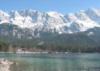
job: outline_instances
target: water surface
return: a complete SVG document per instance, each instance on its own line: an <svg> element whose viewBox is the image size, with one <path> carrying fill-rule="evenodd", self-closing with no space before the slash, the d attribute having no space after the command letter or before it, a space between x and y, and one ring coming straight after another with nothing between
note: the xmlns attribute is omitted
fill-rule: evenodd
<svg viewBox="0 0 100 71"><path fill-rule="evenodd" d="M11 66L10 70L13 71L100 71L100 54L98 53L76 53L60 54L21 54L5 53L0 53L0 58L3 58L16 62L12 65Z"/></svg>

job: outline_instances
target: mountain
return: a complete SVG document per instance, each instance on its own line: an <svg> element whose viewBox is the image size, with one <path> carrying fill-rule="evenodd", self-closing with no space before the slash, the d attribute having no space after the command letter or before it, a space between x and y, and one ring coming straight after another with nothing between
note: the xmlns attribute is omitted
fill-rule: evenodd
<svg viewBox="0 0 100 71"><path fill-rule="evenodd" d="M15 11L13 10L9 12L5 12L1 10L0 11L0 40L2 40L11 43L9 44L20 45L24 44L26 47L28 44L28 47L32 45L33 46L37 46L41 44L42 44L41 47L51 47L51 49L55 49L53 47L59 47L58 51L60 49L64 50L65 48L69 47L75 49L72 47L82 47L83 50L83 47L89 47L93 48L96 47L100 47L100 43L99 45L100 40L99 35L100 37L100 9L91 8L93 9L83 10L78 11L80 12L66 14L64 15L60 13L52 11L50 12L40 12L35 10L29 9L30 10L25 10ZM63 49L61 48L59 48L62 47L63 45Z"/></svg>
<svg viewBox="0 0 100 71"><path fill-rule="evenodd" d="M5 23L9 23L15 25L16 25L20 28L24 29L25 28L31 29L33 32L34 33L36 29L39 33L39 31L48 32L58 32L59 34L68 33L73 33L85 31L92 28L96 27L100 27L100 10L98 9L91 8L93 9L89 9L85 11L83 10L80 11L75 13L71 13L64 15L60 13L56 12L41 12L34 10L31 9L27 10L16 11L12 11L8 13L1 11L0 12L0 24Z"/></svg>

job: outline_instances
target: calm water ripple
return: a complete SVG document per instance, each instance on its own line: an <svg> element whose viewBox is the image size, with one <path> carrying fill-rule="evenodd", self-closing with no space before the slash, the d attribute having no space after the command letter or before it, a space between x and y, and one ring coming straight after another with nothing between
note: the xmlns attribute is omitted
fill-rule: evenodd
<svg viewBox="0 0 100 71"><path fill-rule="evenodd" d="M14 62L15 63L11 65L10 70L11 71L100 71L100 54L98 53L83 53L77 54L79 53L62 54L21 54L5 53L0 53L0 58L4 58Z"/></svg>

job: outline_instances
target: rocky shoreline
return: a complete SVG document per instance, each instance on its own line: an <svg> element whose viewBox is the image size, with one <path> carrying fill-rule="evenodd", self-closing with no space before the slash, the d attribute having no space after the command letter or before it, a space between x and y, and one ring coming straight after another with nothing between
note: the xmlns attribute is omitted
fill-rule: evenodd
<svg viewBox="0 0 100 71"><path fill-rule="evenodd" d="M13 62L10 61L5 59L0 59L0 71L10 71L10 68L13 63Z"/></svg>

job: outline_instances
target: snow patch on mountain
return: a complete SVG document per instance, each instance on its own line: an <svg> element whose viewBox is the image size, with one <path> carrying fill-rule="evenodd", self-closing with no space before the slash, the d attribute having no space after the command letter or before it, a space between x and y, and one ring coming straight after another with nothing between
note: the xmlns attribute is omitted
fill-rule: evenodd
<svg viewBox="0 0 100 71"><path fill-rule="evenodd" d="M89 32L87 35L89 36L94 35L94 32Z"/></svg>
<svg viewBox="0 0 100 71"><path fill-rule="evenodd" d="M58 32L59 34L68 33L73 33L87 31L89 29L97 27L100 27L100 10L98 9L97 9L91 8L93 9L84 10L80 10L80 11L75 13L71 13L64 15L60 13L52 11L48 12L41 12L34 10L30 9L28 10L14 11L14 10L8 13L4 12L5 11L0 10L0 24L5 23L10 23L16 25L21 28L23 29L27 28L31 30L34 34L35 31L40 32L40 31L47 32Z"/></svg>

